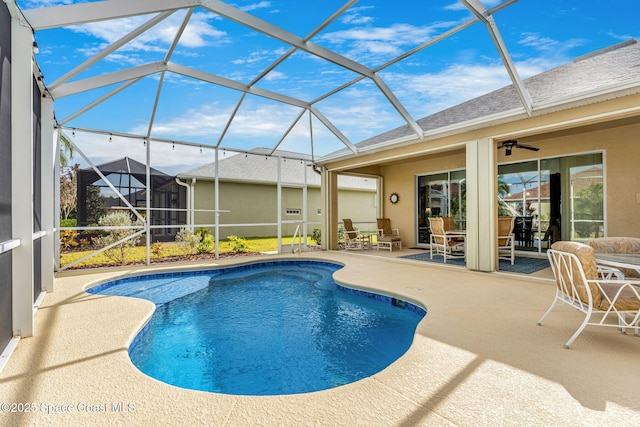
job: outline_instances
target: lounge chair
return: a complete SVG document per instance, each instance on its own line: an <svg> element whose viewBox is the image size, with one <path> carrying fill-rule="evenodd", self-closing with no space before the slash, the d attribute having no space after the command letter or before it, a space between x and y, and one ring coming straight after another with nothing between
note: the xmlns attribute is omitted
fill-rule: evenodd
<svg viewBox="0 0 640 427"><path fill-rule="evenodd" d="M509 217L498 217L498 251L499 259L503 259L510 260L512 266L514 264L515 256L515 240L514 229L515 217Z"/></svg>
<svg viewBox="0 0 640 427"><path fill-rule="evenodd" d="M391 227L390 219L386 218L378 218L377 221L378 232L377 243L377 250L380 250L380 248L388 249L392 251L394 246L402 250L402 241L400 237L399 229Z"/></svg>
<svg viewBox="0 0 640 427"><path fill-rule="evenodd" d="M561 241L553 244L551 249L547 252L557 284L555 297L551 305L538 322L540 326L543 321L557 305L569 305L585 314L585 318L576 331L564 345L567 349L587 325L615 327L625 332L626 328L633 328L638 336L638 325L640 318L640 281L634 281L614 278L607 269L596 265L595 252L593 248L585 244L567 241Z"/></svg>
<svg viewBox="0 0 640 427"><path fill-rule="evenodd" d="M433 259L433 255L442 255L445 264L448 258L465 258L465 253L464 238L457 234L449 233L454 230L454 222L452 217L428 217L429 221L431 233L430 238L430 258Z"/></svg>
<svg viewBox="0 0 640 427"><path fill-rule="evenodd" d="M366 247L370 246L370 239L368 235L364 235L354 228L353 224L351 219L343 219L343 224L345 231L345 250L362 250Z"/></svg>

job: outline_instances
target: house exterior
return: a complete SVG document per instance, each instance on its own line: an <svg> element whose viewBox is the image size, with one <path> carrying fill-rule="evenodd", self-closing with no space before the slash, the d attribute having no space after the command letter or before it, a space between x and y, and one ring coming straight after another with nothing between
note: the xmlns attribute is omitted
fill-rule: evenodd
<svg viewBox="0 0 640 427"><path fill-rule="evenodd" d="M193 215L192 223L197 227L213 228L216 224L216 209L219 213L220 239L232 235L243 237L261 237L278 235L278 224L282 221L281 236L293 235L297 226L308 222L307 233L311 235L312 229L321 227L323 211L323 203L320 174L314 170L310 157L300 153L281 151L270 154L272 149L258 148L245 153L224 155L218 162L218 185L215 180L216 162L177 174L177 178L189 186ZM377 196L377 179L358 176L339 176L337 188L339 207L337 212L340 218L350 218L362 229L374 230L378 207Z"/></svg>
<svg viewBox="0 0 640 427"><path fill-rule="evenodd" d="M342 173L358 173L378 176L384 183L383 212L400 230L405 245L425 246L428 230L424 229L427 217L431 214L430 198L440 190L439 203L445 202L438 215L455 215L457 223L467 230L467 268L489 272L497 269L496 227L498 212L499 178L511 180L514 194L530 188L549 186L546 219L539 216L534 222L535 231L542 235L552 220L560 221L562 240L582 240L596 235L640 237L640 173L637 167L640 151L640 45L634 39L576 59L569 63L527 79L523 83L531 98L531 115L527 112L513 86L508 86L467 102L418 120L423 133L417 136L409 126L400 127L357 144L357 154L343 150L326 157L322 163L329 187L335 185L335 178ZM336 248L337 212L328 212L327 248ZM510 150L498 148L506 140L515 140L534 149L514 148ZM387 198L393 192L400 194L400 203L392 204ZM541 253L545 250L540 244L529 249ZM535 194L535 204L543 194ZM597 210L598 197L602 208Z"/></svg>

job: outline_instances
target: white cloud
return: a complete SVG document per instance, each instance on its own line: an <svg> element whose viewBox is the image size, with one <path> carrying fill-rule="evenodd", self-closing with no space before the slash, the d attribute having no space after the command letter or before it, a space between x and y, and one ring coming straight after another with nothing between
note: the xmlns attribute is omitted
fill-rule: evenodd
<svg viewBox="0 0 640 427"><path fill-rule="evenodd" d="M274 70L270 72L265 76L265 80L269 81L280 80L285 80L288 78L287 75L281 72Z"/></svg>
<svg viewBox="0 0 640 427"><path fill-rule="evenodd" d="M165 52L167 48L173 41L182 22L184 14L179 13L171 16L139 36L118 50L119 56L109 56L108 60L129 63L137 63L137 60L125 56L130 53L151 52ZM108 45L116 41L137 28L149 20L149 16L137 16L124 18L112 21L104 21L85 24L67 28L69 30L96 38L99 42L84 47L78 50L86 55L93 55ZM184 48L197 48L212 45L218 45L230 42L226 32L218 30L207 22L212 17L205 13L194 13L180 39L180 46Z"/></svg>
<svg viewBox="0 0 640 427"><path fill-rule="evenodd" d="M240 7L238 8L240 9L247 12L252 11L258 9L267 8L271 7L271 2L269 1L260 1L260 2Z"/></svg>
<svg viewBox="0 0 640 427"><path fill-rule="evenodd" d="M369 56L381 57L391 57L403 53L408 47L412 47L428 40L443 29L448 29L454 26L455 22L439 22L432 25L424 26L416 26L408 24L396 24L386 27L372 27L368 26L330 32L320 36L318 40L337 46L341 45L348 51L347 56L362 61Z"/></svg>
<svg viewBox="0 0 640 427"><path fill-rule="evenodd" d="M524 33L521 39L518 43L524 46L530 47L534 48L538 50L547 50L554 49L558 46L559 42L547 37L543 37L536 33Z"/></svg>
<svg viewBox="0 0 640 427"><path fill-rule="evenodd" d="M354 7L345 12L341 18L341 22L345 24L358 25L369 24L376 20L373 16L368 16L361 13L368 10L375 8L372 6L361 6L359 7Z"/></svg>
<svg viewBox="0 0 640 427"><path fill-rule="evenodd" d="M534 51L540 52L541 56L537 57L533 56L529 58L528 62L546 63L545 70L559 65L565 63L572 58L571 50L577 47L584 45L587 41L578 38L570 39L561 42L548 37L544 37L537 33L526 32L522 34L521 39L517 42L522 46L534 49Z"/></svg>
<svg viewBox="0 0 640 427"><path fill-rule="evenodd" d="M262 49L251 52L246 56L237 58L231 61L232 64L237 65L247 65L245 66L261 65L267 62L272 62L281 56L286 52L286 48L281 48L273 50Z"/></svg>

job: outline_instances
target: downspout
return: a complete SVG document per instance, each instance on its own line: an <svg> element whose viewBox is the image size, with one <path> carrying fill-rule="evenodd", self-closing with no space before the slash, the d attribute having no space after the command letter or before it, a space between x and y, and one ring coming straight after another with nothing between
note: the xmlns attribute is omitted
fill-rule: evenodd
<svg viewBox="0 0 640 427"><path fill-rule="evenodd" d="M184 182L180 181L180 179L176 177L175 180L177 184L186 188L186 210L187 208L186 217L186 225L190 225L190 208L191 190L191 186L188 184Z"/></svg>
<svg viewBox="0 0 640 427"><path fill-rule="evenodd" d="M192 193L191 202L191 222L192 226L195 225L195 189L196 177L192 178L191 187L191 195Z"/></svg>

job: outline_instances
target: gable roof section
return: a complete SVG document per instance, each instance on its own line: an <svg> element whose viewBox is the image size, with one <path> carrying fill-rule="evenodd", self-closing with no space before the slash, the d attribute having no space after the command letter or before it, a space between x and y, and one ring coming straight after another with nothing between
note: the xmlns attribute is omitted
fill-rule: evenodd
<svg viewBox="0 0 640 427"><path fill-rule="evenodd" d="M626 90L625 94L640 93L640 44L634 38L578 58L573 61L524 80L524 84L533 99L533 117L593 103L619 96L621 90ZM432 135L445 133L452 134L517 120L527 117L513 84L420 119L416 121L425 133L425 139ZM355 147L369 150L408 141L413 138L413 130L405 125L360 142ZM350 155L346 150L341 150L327 156L323 160Z"/></svg>
<svg viewBox="0 0 640 427"><path fill-rule="evenodd" d="M107 177L111 174L127 174L133 176L142 183L146 183L146 165L128 157L124 157L119 159L97 165L95 166L101 173ZM91 167L78 170L78 182L84 185L89 185L101 179L97 172ZM157 169L150 167L150 175L152 187L156 188L170 181L173 181L173 177Z"/></svg>
<svg viewBox="0 0 640 427"><path fill-rule="evenodd" d="M273 150L265 148L257 148L250 151L246 155L238 154L219 159L219 177L220 181L268 184L277 184L277 173L271 161L266 161L264 156L268 156ZM288 152L279 150L271 155L282 158L281 167L281 181L285 183L303 185L304 181L301 171L302 167L299 162L310 162L312 157L301 153ZM375 179L366 179L341 174L338 178L338 187L344 189L375 191L377 185ZM215 176L215 162L177 174L179 179L189 179L193 178L207 180L213 180ZM307 187L321 187L320 175L308 167L307 174Z"/></svg>

